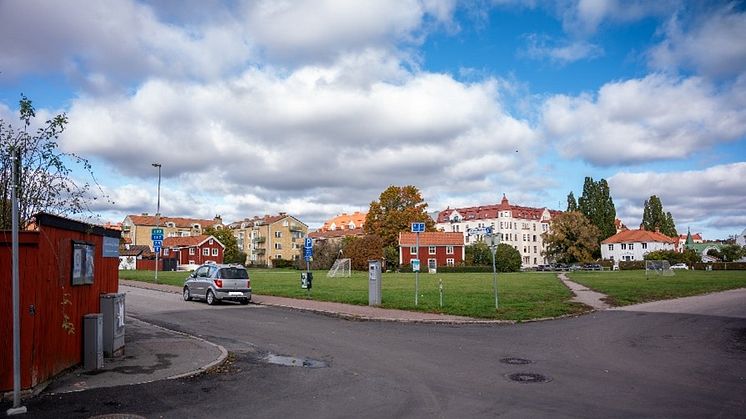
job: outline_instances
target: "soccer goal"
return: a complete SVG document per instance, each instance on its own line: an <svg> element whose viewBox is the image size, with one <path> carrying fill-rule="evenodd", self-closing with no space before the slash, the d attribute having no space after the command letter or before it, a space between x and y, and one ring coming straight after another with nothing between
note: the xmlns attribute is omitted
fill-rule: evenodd
<svg viewBox="0 0 746 419"><path fill-rule="evenodd" d="M645 265L646 277L649 273L654 275L663 276L674 276L675 274L667 260L646 260Z"/></svg>
<svg viewBox="0 0 746 419"><path fill-rule="evenodd" d="M329 271L327 277L351 277L351 259L347 258L337 259Z"/></svg>

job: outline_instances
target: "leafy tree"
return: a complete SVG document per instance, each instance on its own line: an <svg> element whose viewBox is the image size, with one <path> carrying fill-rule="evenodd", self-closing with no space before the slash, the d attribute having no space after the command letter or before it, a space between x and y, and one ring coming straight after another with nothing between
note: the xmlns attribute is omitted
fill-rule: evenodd
<svg viewBox="0 0 746 419"><path fill-rule="evenodd" d="M500 272L516 272L520 270L521 266L521 256L518 250L508 244L502 243L497 246L495 256L496 270Z"/></svg>
<svg viewBox="0 0 746 419"><path fill-rule="evenodd" d="M568 194L567 199L567 207L566 211L577 211L578 209L578 205L575 197L572 191Z"/></svg>
<svg viewBox="0 0 746 419"><path fill-rule="evenodd" d="M661 200L656 195L652 195L649 199L644 202L643 216L642 221L643 228L648 231L659 231L663 234L670 237L678 237L673 218L670 212L664 212Z"/></svg>
<svg viewBox="0 0 746 419"><path fill-rule="evenodd" d="M616 234L615 220L616 216L616 211L607 181L603 178L596 182L592 177L586 177L584 184L582 196L578 200L578 209L593 225L597 227L599 234L598 242ZM596 246L593 254L600 254L600 247Z"/></svg>
<svg viewBox="0 0 746 419"><path fill-rule="evenodd" d="M746 256L746 249L736 244L728 244L721 246L720 251L721 256L724 261L731 262L739 260L741 257Z"/></svg>
<svg viewBox="0 0 746 419"><path fill-rule="evenodd" d="M397 268L399 264L398 253L398 248L393 246L386 246L383 250L384 254L384 258L386 265L387 269L392 269L392 270Z"/></svg>
<svg viewBox="0 0 746 419"><path fill-rule="evenodd" d="M543 254L548 258L563 263L585 262L593 260L593 256L599 247L600 230L581 213L577 211L561 213L553 218L550 231L541 234L547 247Z"/></svg>
<svg viewBox="0 0 746 419"><path fill-rule="evenodd" d="M351 268L354 270L367 270L369 260L379 259L383 259L383 241L378 235L369 234L363 237L347 236L343 241L343 246L342 250L344 257L351 259Z"/></svg>
<svg viewBox="0 0 746 419"><path fill-rule="evenodd" d="M220 229L211 226L206 228L205 227L203 234L213 236L225 246L224 253L224 263L230 263L245 264L246 262L247 255L239 249L236 237L234 235L232 230L226 228Z"/></svg>
<svg viewBox="0 0 746 419"><path fill-rule="evenodd" d="M342 245L340 241L334 240L324 240L322 241L315 241L313 245L313 257L309 267L314 270L327 270L331 268L336 260L342 256ZM296 268L306 270L306 262L304 258L298 258L296 261Z"/></svg>
<svg viewBox="0 0 746 419"><path fill-rule="evenodd" d="M47 121L31 135L29 130L36 115L31 100L21 94L19 110L22 127L17 129L7 122L0 120L0 229L9 229L12 223L11 216L11 158L13 149L20 151L20 165L22 169L19 175L19 223L24 226L36 212L44 211L59 215L72 215L90 211L90 203L101 197L108 200L95 179L91 166L88 160L71 153L60 152L57 141L68 122L66 114L60 114ZM91 190L91 182L80 183L72 178L72 169L66 165L70 162L81 167L90 177L98 192L94 194Z"/></svg>
<svg viewBox="0 0 746 419"><path fill-rule="evenodd" d="M689 265L700 262L702 260L694 249L686 249L683 253L672 250L658 250L647 253L644 257L647 260L667 260L670 264L685 263Z"/></svg>
<svg viewBox="0 0 746 419"><path fill-rule="evenodd" d="M465 247L465 264L469 266L491 266L492 260L491 250L485 242L481 241Z"/></svg>
<svg viewBox="0 0 746 419"><path fill-rule="evenodd" d="M380 194L379 200L371 202L364 226L365 234L375 234L383 240L383 247L393 247L398 250L398 237L400 232L409 231L411 222L425 222L427 231L435 231L434 222L426 212L427 204L422 198L418 189L411 185L400 187L392 185Z"/></svg>

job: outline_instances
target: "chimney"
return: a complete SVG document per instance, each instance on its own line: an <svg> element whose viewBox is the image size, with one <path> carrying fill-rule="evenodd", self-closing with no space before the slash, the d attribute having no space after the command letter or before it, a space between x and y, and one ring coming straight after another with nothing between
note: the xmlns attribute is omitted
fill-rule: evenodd
<svg viewBox="0 0 746 419"><path fill-rule="evenodd" d="M219 215L215 215L214 220L216 223L217 225L217 223L222 224L222 219L221 215L217 214Z"/></svg>
<svg viewBox="0 0 746 419"><path fill-rule="evenodd" d="M284 217L285 216L288 214L285 212L279 212L279 215Z"/></svg>

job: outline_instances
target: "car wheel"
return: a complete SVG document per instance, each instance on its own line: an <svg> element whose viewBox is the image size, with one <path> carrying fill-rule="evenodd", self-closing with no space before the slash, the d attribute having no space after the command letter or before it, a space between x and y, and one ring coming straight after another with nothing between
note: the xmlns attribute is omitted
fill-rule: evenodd
<svg viewBox="0 0 746 419"><path fill-rule="evenodd" d="M210 290L209 289L206 295L206 301L208 305L213 305L217 304L218 300L215 297L214 293Z"/></svg>
<svg viewBox="0 0 746 419"><path fill-rule="evenodd" d="M242 299L240 301L241 306L242 305L248 305L250 301L250 299L246 298Z"/></svg>
<svg viewBox="0 0 746 419"><path fill-rule="evenodd" d="M188 288L189 287L184 287L183 292L183 297L184 301L191 301L192 299L192 297Z"/></svg>

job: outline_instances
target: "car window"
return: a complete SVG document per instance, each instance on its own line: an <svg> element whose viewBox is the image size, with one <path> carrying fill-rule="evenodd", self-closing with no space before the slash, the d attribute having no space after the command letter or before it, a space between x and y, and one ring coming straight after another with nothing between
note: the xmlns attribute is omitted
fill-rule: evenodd
<svg viewBox="0 0 746 419"><path fill-rule="evenodd" d="M221 268L219 272L219 277L225 279L248 279L248 274L246 270L242 268L231 267L229 268Z"/></svg>
<svg viewBox="0 0 746 419"><path fill-rule="evenodd" d="M203 267L205 266L198 268L194 275L197 277L206 277L207 275L207 267Z"/></svg>
<svg viewBox="0 0 746 419"><path fill-rule="evenodd" d="M211 277L215 277L215 276L217 269L216 267L212 266L210 267L209 268L209 272L208 276Z"/></svg>

